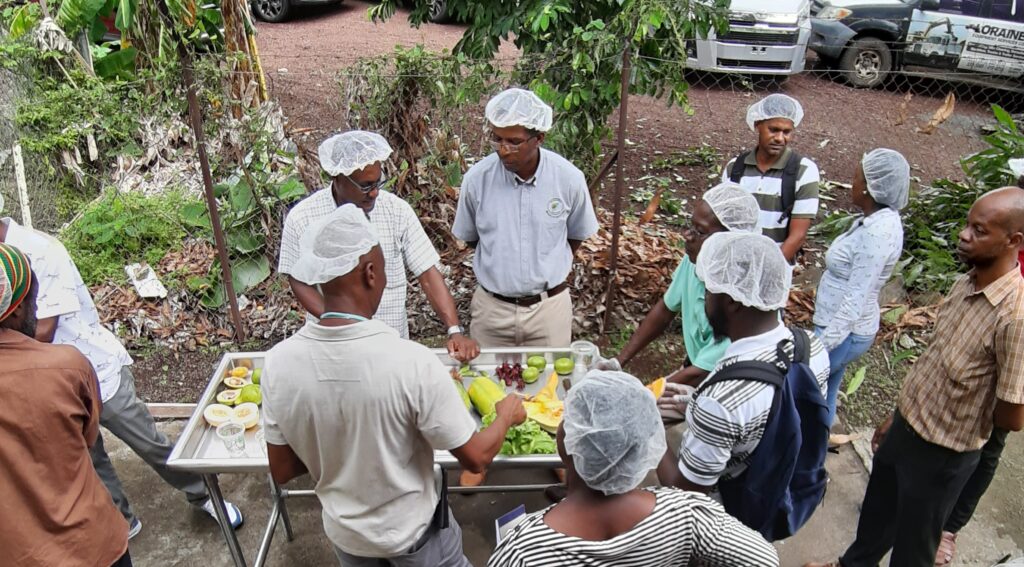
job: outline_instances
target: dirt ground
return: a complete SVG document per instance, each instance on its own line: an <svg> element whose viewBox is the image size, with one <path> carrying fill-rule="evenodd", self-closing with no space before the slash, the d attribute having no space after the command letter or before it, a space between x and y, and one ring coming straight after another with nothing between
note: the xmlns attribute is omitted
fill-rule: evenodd
<svg viewBox="0 0 1024 567"><path fill-rule="evenodd" d="M782 84L756 90L717 75L693 74L689 102L693 114L648 97L631 96L627 151L624 158L627 211L640 211L647 205L640 190L652 188L656 177L668 178L671 193L680 199L685 214L688 204L705 189L724 162L753 143L753 136L744 123L745 107L773 89L799 98L807 113L793 145L818 163L824 179L850 182L861 151L884 145L904 152L923 181L943 176L957 176L959 158L984 146L977 129L990 121L983 97L976 102L959 102L953 117L930 136L916 132L939 106L950 86L921 81L912 89L855 90L838 83L823 73L815 71L794 77ZM366 13L372 2L348 0L339 5L301 9L292 21L282 24L258 23L258 44L273 96L282 105L291 134L306 151L314 155L317 144L330 132L347 126L342 122L344 99L336 78L360 57L390 52L397 43L406 46L421 44L431 49L452 48L461 36L462 26L427 24L418 29L408 27L404 11L382 24L369 22ZM178 355L149 351L137 352L136 372L140 393L149 401L193 401L220 355L216 350ZM849 204L844 189L823 190L823 215ZM656 375L666 357L653 356L650 369L642 359L635 363L645 374ZM607 179L601 193L604 206L610 206L611 179ZM507 44L498 56L504 60L515 58L517 51ZM685 166L695 155L699 164ZM247 345L261 351L267 344ZM660 212L656 219L672 221Z"/></svg>
<svg viewBox="0 0 1024 567"><path fill-rule="evenodd" d="M689 101L692 114L649 97L630 97L629 145L625 162L629 190L644 188L643 176L663 170L681 176L685 181L672 180L672 191L680 197L693 197L706 188L708 170L702 167L655 167L657 159L707 144L717 149L723 162L756 142L744 122L746 107L769 92L783 92L801 100L807 115L796 136L795 149L817 161L824 179L846 182L851 181L860 153L883 145L903 152L923 181L960 174L958 159L983 147L977 128L989 122L988 101L1006 102L997 94L956 88L944 83L925 80L881 90L854 90L837 82L811 60L811 70L778 85L752 89L748 84L719 75L693 73ZM365 15L372 2L349 0L340 5L307 8L288 24L258 24L258 44L273 94L283 107L289 126L303 147L312 150L328 132L346 127L341 109L344 101L334 77L361 57L388 53L396 43L407 47L419 44L433 50L453 47L461 36L462 26L427 24L418 29L409 28L403 11L387 22L375 25ZM960 95L954 116L931 135L918 133L952 90ZM506 44L498 57L505 59L516 57L515 47ZM831 208L848 204L842 191L827 206Z"/></svg>

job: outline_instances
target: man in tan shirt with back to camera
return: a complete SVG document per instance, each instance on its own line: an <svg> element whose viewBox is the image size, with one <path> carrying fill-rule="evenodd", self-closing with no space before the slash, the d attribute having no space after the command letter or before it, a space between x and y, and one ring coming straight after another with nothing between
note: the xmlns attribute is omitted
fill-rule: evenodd
<svg viewBox="0 0 1024 567"><path fill-rule="evenodd" d="M315 491L322 505L324 529L343 567L469 567L462 550L461 531L434 479L434 451L449 451L463 467L480 473L498 453L509 428L525 421L526 413L518 397L508 396L496 404L496 420L479 432L444 366L428 348L400 337L398 331L381 321L372 320L387 286L385 260L376 230L361 210L346 203L308 228L302 237L291 276L322 291L324 312L267 354L262 380L264 422L271 476L280 484L308 471L316 483Z"/></svg>

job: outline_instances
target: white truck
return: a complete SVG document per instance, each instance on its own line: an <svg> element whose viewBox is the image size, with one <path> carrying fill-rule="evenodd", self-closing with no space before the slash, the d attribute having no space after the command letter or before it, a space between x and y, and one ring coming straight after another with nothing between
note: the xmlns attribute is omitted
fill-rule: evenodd
<svg viewBox="0 0 1024 567"><path fill-rule="evenodd" d="M712 29L706 39L694 39L687 42L687 64L690 68L704 71L729 72L764 75L790 75L803 71L805 64L805 54L811 31L809 0L732 0L729 9L729 31L720 37Z"/></svg>

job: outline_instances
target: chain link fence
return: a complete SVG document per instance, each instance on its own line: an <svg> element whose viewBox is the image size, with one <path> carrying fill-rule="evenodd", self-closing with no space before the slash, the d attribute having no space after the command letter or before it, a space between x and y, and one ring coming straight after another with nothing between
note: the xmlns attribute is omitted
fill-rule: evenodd
<svg viewBox="0 0 1024 567"><path fill-rule="evenodd" d="M809 52L805 71L796 75L690 72L687 105L670 107L665 100L632 95L621 161L624 167L624 222L613 329L636 323L665 288L680 255L681 233L696 199L720 178L725 162L756 144L756 136L745 126L746 107L772 92L782 92L800 100L806 113L791 146L817 163L822 174L820 221L836 211L850 209L848 190L863 152L882 146L902 152L912 164L918 186L942 177L961 178L960 158L985 148L984 135L993 124L991 105L996 103L1011 112L1024 112L1024 95L1019 90L975 84L966 73L939 78L920 72L892 73L877 88L853 88L850 74L839 71ZM442 257L443 269L464 321L468 324L468 305L475 283L471 268L471 251L451 236L461 176L475 161L490 153L483 110L486 100L507 87L527 83L550 63L526 59L505 50L487 65L464 61L459 66L437 59L388 56L369 64L357 54L312 56L299 50L283 53L263 51L270 97L281 104L285 118L272 111L261 116L262 124L233 124L209 142L213 159L245 163L249 152L245 136L229 134L254 129L274 130L273 143L283 151L271 167L295 166L309 192L326 186L315 160L317 144L335 131L357 128L380 130L397 150L387 169L393 191L412 204ZM127 192L159 193L173 186L195 197L202 189L189 131L182 121L163 122L143 118L140 122L141 157L118 158L101 181ZM589 176L603 231L584 247L573 274L578 332L596 333L610 272L608 265L614 173L601 177L594 170ZM208 270L214 256L200 228L182 221L181 216L164 211L162 221L173 224L187 251L152 260L183 290L188 279ZM13 125L12 99L18 98L17 75L0 70L0 179L8 213L16 216L12 161L3 159L18 133ZM272 298L288 291L280 278L257 289L254 302L271 308L264 315L288 321L258 335L266 338L284 336L301 321L288 313L294 304ZM410 327L416 338L443 335L443 328L414 281L409 302ZM155 312L132 318L132 294L107 288L121 306L118 318L136 328L182 325L178 317ZM275 266L283 209L261 212L268 264ZM53 201L42 178L30 172L30 197L43 208ZM804 262L812 272L825 244L821 239L810 242ZM596 163L608 163L617 133L613 132ZM210 337L226 318L209 317ZM181 296L177 305L196 310L195 302ZM217 119L218 109L206 106L207 119ZM224 171L222 177L238 179L246 173ZM189 327L172 333L196 335ZM559 150L560 140L550 140L548 145Z"/></svg>

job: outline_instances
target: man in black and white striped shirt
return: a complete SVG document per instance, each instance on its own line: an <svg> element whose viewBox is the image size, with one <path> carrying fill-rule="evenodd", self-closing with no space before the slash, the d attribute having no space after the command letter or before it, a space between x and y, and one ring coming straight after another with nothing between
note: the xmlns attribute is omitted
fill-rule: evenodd
<svg viewBox="0 0 1024 567"><path fill-rule="evenodd" d="M713 234L705 243L697 260L696 276L704 282L707 289L705 307L715 334L728 337L732 342L708 379L713 379L717 372L738 362L755 360L777 364L782 371L785 367L777 353L777 345L783 341L785 354L791 361L793 353L793 333L778 320L778 310L785 306L791 282L791 271L777 246L763 235L736 233ZM687 406L686 417L688 428L683 437L678 460L669 449L657 471L662 484L705 493L711 492L720 480L733 479L745 472L748 459L762 440L775 393L774 387L763 382L738 379L717 383L697 392ZM808 363L824 396L830 367L828 354L821 342L808 331L810 342L810 358Z"/></svg>
<svg viewBox="0 0 1024 567"><path fill-rule="evenodd" d="M814 162L795 153L789 145L804 115L801 105L793 98L777 93L768 96L749 107L746 118L749 128L757 134L758 142L756 147L735 157L727 163L722 173L722 182L731 181L737 183L756 198L761 210L758 226L765 235L779 244L787 260L792 263L805 241L807 233L819 210L819 190L820 176L818 168Z"/></svg>

